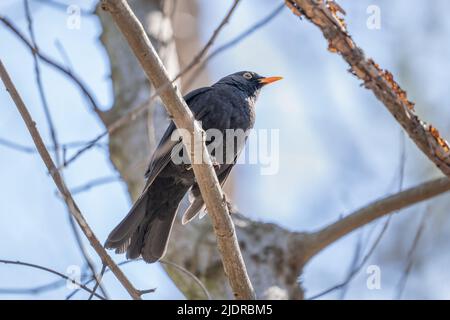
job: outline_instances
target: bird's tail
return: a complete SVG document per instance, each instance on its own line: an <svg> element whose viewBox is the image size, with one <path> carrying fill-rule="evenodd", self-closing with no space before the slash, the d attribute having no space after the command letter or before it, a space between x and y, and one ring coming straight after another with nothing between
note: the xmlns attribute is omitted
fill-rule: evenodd
<svg viewBox="0 0 450 320"><path fill-rule="evenodd" d="M175 183L171 178L157 178L148 189L136 202L128 214L110 234L104 246L109 249L115 249L117 254L126 252L127 259L135 259L142 255L142 257L146 262L151 263L157 261L164 255L178 206L188 189L188 187Z"/></svg>

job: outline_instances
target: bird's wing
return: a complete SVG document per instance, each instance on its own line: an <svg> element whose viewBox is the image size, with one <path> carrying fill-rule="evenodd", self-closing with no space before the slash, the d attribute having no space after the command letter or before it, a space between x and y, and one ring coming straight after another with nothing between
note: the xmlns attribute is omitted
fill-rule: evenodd
<svg viewBox="0 0 450 320"><path fill-rule="evenodd" d="M172 148L178 144L182 140L172 141L170 138L176 127L173 121L172 121L161 139L156 149L151 158L149 166L145 174L147 181L146 186L150 186L153 181L169 162L171 158L171 152ZM209 87L204 87L194 90L187 94L184 98L194 115L197 120L201 120L206 111L201 109L202 105L193 103L194 99L198 96L212 89Z"/></svg>

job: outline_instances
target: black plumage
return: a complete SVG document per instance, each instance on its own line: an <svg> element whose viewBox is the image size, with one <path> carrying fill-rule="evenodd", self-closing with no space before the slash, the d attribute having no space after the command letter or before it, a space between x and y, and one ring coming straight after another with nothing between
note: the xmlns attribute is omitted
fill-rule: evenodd
<svg viewBox="0 0 450 320"><path fill-rule="evenodd" d="M110 249L116 249L117 254L126 252L127 258L134 259L140 256L147 262L151 263L160 259L164 254L179 204L186 193L191 189L192 203L183 216L183 223L187 223L194 218L204 205L201 195L192 170L188 164L176 164L171 160L172 149L178 145L180 141L172 141L171 136L176 128L172 121L163 136L151 160L145 175L147 179L143 193L135 203L128 214L110 234L104 246ZM208 133L208 129L216 129L223 133L224 140L227 134L227 129L240 129L245 132L253 127L255 119L255 103L262 86L280 79L280 77L264 78L253 72L244 71L235 73L223 78L210 87L206 87L195 90L183 97L197 120L201 122L202 128ZM219 181L223 186L247 138L243 140L237 139L233 150L228 150L231 156L231 162L218 163L215 167ZM227 152L226 144L219 142L225 161ZM207 142L210 140L207 134Z"/></svg>

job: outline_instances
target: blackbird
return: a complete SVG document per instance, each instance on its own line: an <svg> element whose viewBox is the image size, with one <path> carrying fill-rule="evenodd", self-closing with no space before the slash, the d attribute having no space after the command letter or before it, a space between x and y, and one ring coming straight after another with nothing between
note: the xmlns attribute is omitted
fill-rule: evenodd
<svg viewBox="0 0 450 320"><path fill-rule="evenodd" d="M142 256L143 260L149 263L157 261L164 255L178 207L185 194L191 190L191 204L184 214L182 221L184 224L192 220L203 207L204 203L193 173L189 164L175 162L172 158L174 148L180 144L179 140L172 141L171 137L176 128L175 124L171 122L161 140L152 157L148 168L145 174L146 182L143 193L135 203L128 214L109 235L104 247L114 249L116 253L126 253L127 259L134 259ZM255 119L255 103L261 88L265 85L283 79L279 77L262 77L255 72L243 71L226 76L210 87L199 88L187 94L184 98L194 115L196 120L201 122L202 127L207 133L208 143L208 129L216 129L223 133L223 141L217 141L221 144L223 154L227 154L225 139L230 129L247 131L253 127ZM224 163L217 163L212 153L214 166L219 182L223 185L245 143L246 137L244 141L227 152L231 153L232 161ZM185 151L181 146L181 154Z"/></svg>

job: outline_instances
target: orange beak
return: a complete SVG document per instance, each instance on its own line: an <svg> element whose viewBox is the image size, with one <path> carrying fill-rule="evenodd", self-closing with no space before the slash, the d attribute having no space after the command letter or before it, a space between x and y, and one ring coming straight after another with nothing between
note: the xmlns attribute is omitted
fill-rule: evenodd
<svg viewBox="0 0 450 320"><path fill-rule="evenodd" d="M269 77L261 78L259 79L259 83L263 84L264 85L272 83L283 79L283 77L278 77L278 76L276 77Z"/></svg>

